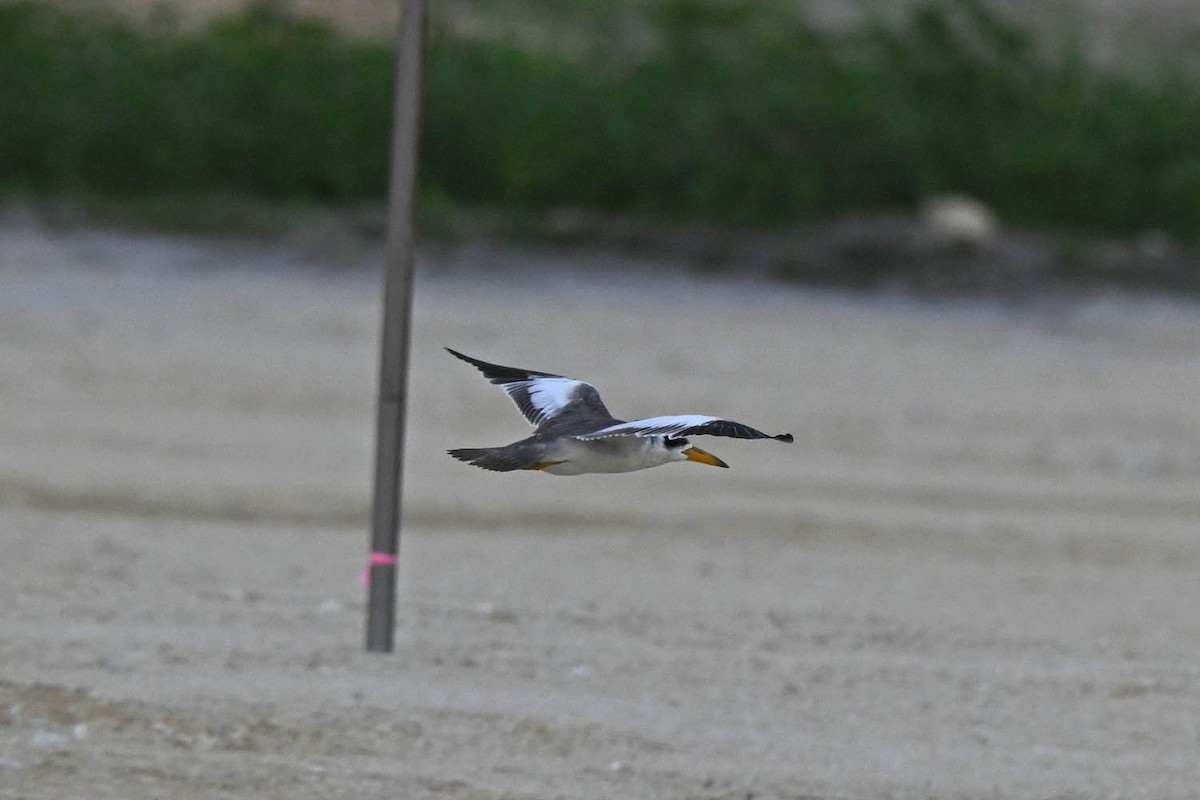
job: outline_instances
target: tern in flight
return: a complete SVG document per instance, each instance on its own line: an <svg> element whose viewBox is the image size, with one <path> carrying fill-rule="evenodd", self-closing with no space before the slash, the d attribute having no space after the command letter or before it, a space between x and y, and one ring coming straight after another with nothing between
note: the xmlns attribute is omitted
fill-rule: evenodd
<svg viewBox="0 0 1200 800"><path fill-rule="evenodd" d="M616 420L608 411L595 388L588 383L554 374L491 364L446 348L452 355L475 366L490 382L504 389L535 429L530 437L499 447L450 449L448 453L456 459L493 471L535 470L557 475L624 472L644 469L678 461L693 461L727 469L728 464L710 453L689 444L688 435L707 435L749 439L770 439L790 443L794 441L791 434L770 435L735 421L712 416L691 414L661 416L629 421Z"/></svg>

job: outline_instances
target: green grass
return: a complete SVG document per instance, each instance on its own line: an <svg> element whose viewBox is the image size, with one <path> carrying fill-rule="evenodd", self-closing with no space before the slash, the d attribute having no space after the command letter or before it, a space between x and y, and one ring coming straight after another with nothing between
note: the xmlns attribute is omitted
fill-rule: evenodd
<svg viewBox="0 0 1200 800"><path fill-rule="evenodd" d="M1038 41L973 0L933 0L914 9L900 24L871 26L849 38L818 32L784 2L665 0L621 5L637 11L651 45L638 49L604 39L587 48L534 47L507 37L466 39L437 24L431 34L422 151L422 187L429 202L534 210L567 206L677 220L771 226L854 211L912 206L934 192L971 192L993 205L1005 221L1052 228L1121 233L1154 228L1191 238L1200 232L1200 106L1195 55L1136 76L1089 66L1078 43ZM0 5L0 194L56 194L137 198L242 195L286 202L356 203L382 201L386 189L392 60L388 43L353 40L262 8L198 33L150 32L108 17L65 13L47 4L17 2Z"/></svg>
<svg viewBox="0 0 1200 800"><path fill-rule="evenodd" d="M83 191L134 194L238 190L271 197L339 200L381 195L386 185L391 59L385 48L345 43L327 31L258 12L195 36L154 37L96 15L76 17L33 4L0 6L0 173L13 189L32 191Z"/></svg>

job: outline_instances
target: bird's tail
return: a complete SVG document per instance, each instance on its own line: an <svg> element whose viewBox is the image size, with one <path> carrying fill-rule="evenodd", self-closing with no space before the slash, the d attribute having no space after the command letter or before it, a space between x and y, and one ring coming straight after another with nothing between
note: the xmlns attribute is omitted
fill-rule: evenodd
<svg viewBox="0 0 1200 800"><path fill-rule="evenodd" d="M530 468L531 462L528 456L514 451L510 448L502 447L492 448L464 448L447 450L448 454L457 459L478 467L494 471L511 471Z"/></svg>

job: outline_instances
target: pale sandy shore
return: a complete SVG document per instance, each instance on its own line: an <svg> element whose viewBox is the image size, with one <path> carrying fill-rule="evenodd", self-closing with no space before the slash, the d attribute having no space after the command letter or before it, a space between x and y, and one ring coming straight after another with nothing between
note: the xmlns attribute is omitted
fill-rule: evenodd
<svg viewBox="0 0 1200 800"><path fill-rule="evenodd" d="M1161 57L1193 52L1196 33L1200 28L1200 6L1192 0L995 0L985 3L1021 26L1053 41L1086 42L1088 52L1100 62L1131 66L1157 62ZM597 35L586 27L603 4L586 4L576 12L578 19L530 0L501 0L484 4L474 0L441 0L429 6L433 21L469 37L501 35L535 47L562 47L565 40L578 39L580 32ZM166 29L187 29L209 24L215 19L241 13L262 0L46 0L70 8L106 7ZM374 38L390 36L398 21L400 5L394 0L270 0L268 6L336 27L353 35ZM795 0L807 18L820 29L837 31L859 27L868 16L899 19L924 0L888 0L882 3L859 0ZM638 27L636 5L620 4L618 14L621 23L635 32ZM646 9L660 5L656 0L645 0Z"/></svg>
<svg viewBox="0 0 1200 800"><path fill-rule="evenodd" d="M968 302L938 306L643 273L596 257L466 249L424 259L418 283L397 653L363 653L363 588L379 301L377 275L369 266L329 268L288 248L46 229L11 221L0 227L0 791L1 798L982 798L1180 798L1200 796L1200 306L1149 299L1102 297L1015 308ZM708 411L796 435L796 445L707 440L733 470L681 464L630 475L580 477L485 473L445 457L445 447L502 443L524 435L525 425L504 395L440 350L444 344L487 359L590 378L619 416Z"/></svg>

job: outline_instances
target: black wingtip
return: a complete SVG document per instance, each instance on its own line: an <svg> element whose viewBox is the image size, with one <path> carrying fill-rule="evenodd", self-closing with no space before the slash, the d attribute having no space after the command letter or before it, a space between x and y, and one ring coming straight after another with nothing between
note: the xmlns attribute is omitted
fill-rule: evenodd
<svg viewBox="0 0 1200 800"><path fill-rule="evenodd" d="M449 353L475 367L494 384L501 384L528 380L533 377L547 377L554 378L563 377L555 374L526 369L505 366L492 363L468 356L448 347L444 347Z"/></svg>
<svg viewBox="0 0 1200 800"><path fill-rule="evenodd" d="M475 367L490 378L495 377L490 372L507 369L466 355L449 347L443 348L452 355L461 360Z"/></svg>
<svg viewBox="0 0 1200 800"><path fill-rule="evenodd" d="M793 435L789 433L785 433L771 437L778 441L786 443L793 443L794 439Z"/></svg>

